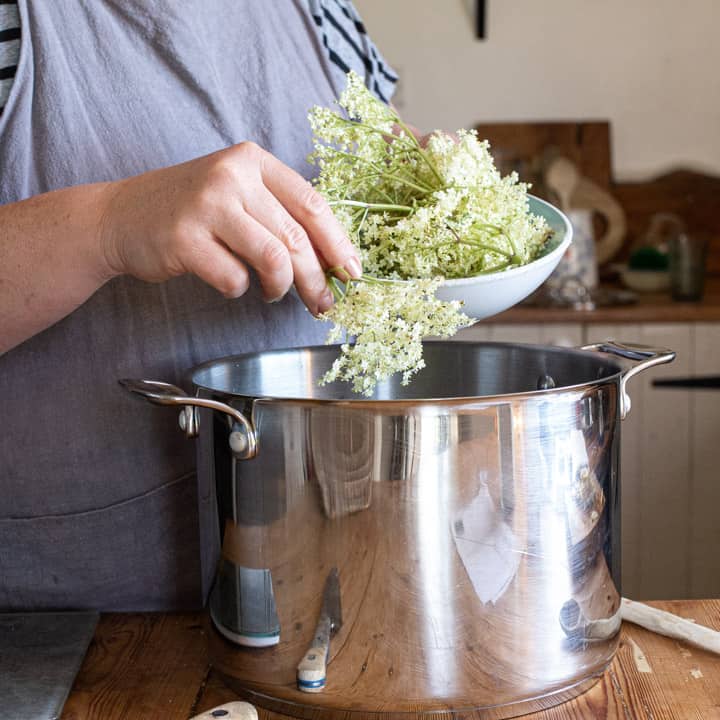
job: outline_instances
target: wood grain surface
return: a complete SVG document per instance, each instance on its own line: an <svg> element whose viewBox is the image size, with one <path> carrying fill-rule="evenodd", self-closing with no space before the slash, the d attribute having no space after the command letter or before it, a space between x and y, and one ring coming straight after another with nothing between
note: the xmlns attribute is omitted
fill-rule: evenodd
<svg viewBox="0 0 720 720"><path fill-rule="evenodd" d="M651 216L658 212L674 213L682 219L691 234L703 236L709 241L708 270L715 273L720 272L720 217L717 212L717 199L720 192L720 177L713 176L687 170L678 170L643 182L617 183L612 186L613 193L625 210L628 222L628 233L625 244L626 256L631 245L647 231Z"/></svg>
<svg viewBox="0 0 720 720"><path fill-rule="evenodd" d="M539 182L543 167L548 158L557 155L569 158L578 168L581 174L602 187L608 188L611 183L611 133L609 121L516 122L483 124L475 126L479 136L489 141L493 155L503 172L518 171L522 181L534 183L534 192L542 194Z"/></svg>
<svg viewBox="0 0 720 720"><path fill-rule="evenodd" d="M63 712L62 720L119 720L188 718L207 677L209 671L202 614L113 614L103 615Z"/></svg>
<svg viewBox="0 0 720 720"><path fill-rule="evenodd" d="M167 615L104 615L62 715L62 720L184 720L218 705L237 699L237 694L225 687L209 666L201 614ZM524 717L533 720L720 720L720 657L624 623L617 657L598 683L585 694L568 703ZM720 600L652 602L655 606L720 630ZM282 716L259 710L260 720L285 720Z"/></svg>

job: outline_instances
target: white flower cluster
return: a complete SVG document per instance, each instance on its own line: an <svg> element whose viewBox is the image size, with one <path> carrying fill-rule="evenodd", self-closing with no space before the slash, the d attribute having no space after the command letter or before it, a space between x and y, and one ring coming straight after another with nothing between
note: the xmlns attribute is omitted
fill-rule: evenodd
<svg viewBox="0 0 720 720"><path fill-rule="evenodd" d="M442 280L438 278L403 282L370 280L348 281L343 298L325 315L335 323L328 337L328 343L342 341L345 332L356 338L353 344L346 343L341 346L341 353L320 383L325 384L339 379L351 381L354 392L372 395L377 382L399 371L403 373L402 384L407 385L414 374L425 366L422 354L422 339L427 336L449 337L471 321L460 310L460 302L442 302L435 297L435 291Z"/></svg>
<svg viewBox="0 0 720 720"><path fill-rule="evenodd" d="M309 160L319 166L317 185L359 249L366 274L373 278L404 280L436 279L470 277L518 266L535 259L551 232L543 219L528 212L527 188L514 173L503 178L495 167L487 142L480 141L474 131L459 130L456 139L439 132L433 134L424 148L392 109L375 98L352 71L338 103L341 112L317 107L309 113L316 148ZM402 370L405 381L422 367L422 337L431 334L452 334L471 321L451 305L440 303L421 285L405 286L403 303L384 284L352 282L348 293L324 317L337 325L327 342L337 341L344 330L355 337L355 345L343 344L341 357L326 378L352 379L355 388L369 395L377 380ZM442 316L443 333L432 329L432 312ZM373 337L383 337L386 344L383 350L374 344ZM392 332L399 333L397 342L387 343ZM368 300L349 303L351 297Z"/></svg>

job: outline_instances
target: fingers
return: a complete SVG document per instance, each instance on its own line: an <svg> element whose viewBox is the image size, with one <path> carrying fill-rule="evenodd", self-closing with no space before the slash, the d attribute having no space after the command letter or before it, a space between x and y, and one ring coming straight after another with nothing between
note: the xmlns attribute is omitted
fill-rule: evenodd
<svg viewBox="0 0 720 720"><path fill-rule="evenodd" d="M267 302L275 302L285 296L293 283L294 271L289 251L285 244L264 225L245 211L240 204L229 203L215 217L212 230L230 250L253 267L263 288L264 297Z"/></svg>
<svg viewBox="0 0 720 720"><path fill-rule="evenodd" d="M250 280L248 270L238 257L233 254L214 238L209 235L196 240L188 250L185 262L187 269L215 288L227 298L238 298L248 290Z"/></svg>
<svg viewBox="0 0 720 720"><path fill-rule="evenodd" d="M262 179L265 185L292 217L306 232L312 245L328 267L342 267L353 277L359 277L362 271L358 254L343 228L322 196L301 176L269 153L264 153L261 168Z"/></svg>
<svg viewBox="0 0 720 720"><path fill-rule="evenodd" d="M229 297L235 297L247 290L248 276L247 265L253 268L262 286L265 299L270 302L282 298L294 283L301 298L313 314L319 314L330 308L334 299L325 278L325 267L343 268L350 277L359 277L362 272L358 253L327 203L299 174L253 143L241 144L199 160L201 172L193 174L192 183L182 173L175 185L184 189L179 199L182 209L169 243L180 248L180 264L187 271L194 272ZM202 237L194 237L199 227Z"/></svg>
<svg viewBox="0 0 720 720"><path fill-rule="evenodd" d="M313 314L319 314L329 309L333 301L332 293L328 287L325 272L305 230L290 214L271 193L266 190L247 208L247 212L275 237L280 240L287 250L296 288L301 298Z"/></svg>

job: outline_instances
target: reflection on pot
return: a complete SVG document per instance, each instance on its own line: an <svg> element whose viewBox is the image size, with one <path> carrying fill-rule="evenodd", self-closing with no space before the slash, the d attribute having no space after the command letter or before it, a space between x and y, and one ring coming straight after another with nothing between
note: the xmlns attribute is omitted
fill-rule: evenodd
<svg viewBox="0 0 720 720"><path fill-rule="evenodd" d="M290 478L274 502L283 512L265 511L271 522L250 526L225 520L223 556L271 572L281 632L279 645L262 650L234 648L213 640L214 662L236 687L251 692L258 703L268 694L278 703L309 705L294 689L296 665L312 638L328 568L339 567L344 623L330 650L327 688L312 701L314 708L348 707L363 701L376 713L383 705L419 702L430 708L479 706L502 703L515 707L517 699L585 682L589 667L599 674L612 656L616 642L613 636L591 646L578 645L558 622L564 602L573 597L596 618L612 616L613 608L597 605L598 589L617 597L618 557L611 531L617 525L617 451L612 427L618 414L617 387L605 384L586 393L574 391L533 401L448 403L435 408L405 408L400 415L390 404L352 409L312 404L287 410L259 400L252 409L256 424L304 440L284 454L276 448L269 467ZM261 436L257 460L237 462L237 483L253 488L272 481L260 459L265 450Z"/></svg>

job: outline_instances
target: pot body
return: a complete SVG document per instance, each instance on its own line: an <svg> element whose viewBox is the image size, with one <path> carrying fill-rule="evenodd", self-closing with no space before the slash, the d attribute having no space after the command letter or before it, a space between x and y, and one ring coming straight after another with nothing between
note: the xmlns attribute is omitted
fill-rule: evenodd
<svg viewBox="0 0 720 720"><path fill-rule="evenodd" d="M259 704L296 716L356 712L365 715L472 713L479 717L509 717L552 705L588 689L614 657L619 627L620 569L619 458L623 367L604 356L558 349L474 343L432 343L427 368L409 388L381 385L374 399L359 401L316 386L335 349L308 349L214 362L191 372L196 396L227 403L248 418L257 442L255 457L242 460L232 449L237 426L223 412L199 409L198 467L208 563L217 563L210 598L212 663L233 686ZM342 625L330 642L325 691L311 696L296 690L296 666L312 642L321 610L326 577L333 567L339 570Z"/></svg>

